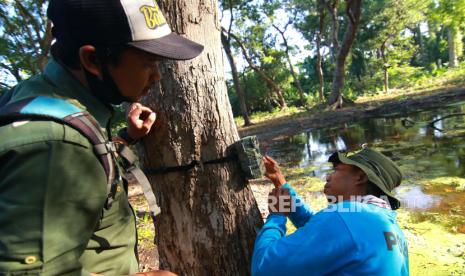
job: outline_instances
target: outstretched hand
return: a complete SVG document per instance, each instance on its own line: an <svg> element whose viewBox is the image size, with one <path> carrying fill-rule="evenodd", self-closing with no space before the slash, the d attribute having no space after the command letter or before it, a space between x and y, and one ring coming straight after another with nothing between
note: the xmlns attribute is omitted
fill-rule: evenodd
<svg viewBox="0 0 465 276"><path fill-rule="evenodd" d="M264 156L263 159L264 164L266 169L265 176L271 180L276 188L279 188L286 183L285 177L283 175L277 162L269 156Z"/></svg>
<svg viewBox="0 0 465 276"><path fill-rule="evenodd" d="M143 137L149 133L156 119L156 114L149 108L139 103L133 103L131 106L127 115L127 121L128 125L127 130L128 134L132 139L137 140Z"/></svg>

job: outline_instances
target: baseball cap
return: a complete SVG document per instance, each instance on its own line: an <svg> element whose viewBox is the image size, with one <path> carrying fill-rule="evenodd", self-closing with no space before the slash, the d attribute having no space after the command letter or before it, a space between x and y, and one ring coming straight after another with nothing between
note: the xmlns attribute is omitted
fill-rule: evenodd
<svg viewBox="0 0 465 276"><path fill-rule="evenodd" d="M340 152L336 152L330 156L328 161L334 164L341 163L355 166L362 170L367 176L369 181L381 189L386 195L392 199L396 206L392 207L398 208L400 205L400 201L392 194L393 189L400 185L403 176L398 166L390 159L381 153L369 148L364 148L364 149L356 153L349 155Z"/></svg>
<svg viewBox="0 0 465 276"><path fill-rule="evenodd" d="M89 44L96 46L128 45L165 58L179 60L186 60L196 57L202 52L204 47L200 44L173 33L155 0L51 0L47 12L48 18L53 22L52 34L58 40L69 42L76 46Z"/></svg>

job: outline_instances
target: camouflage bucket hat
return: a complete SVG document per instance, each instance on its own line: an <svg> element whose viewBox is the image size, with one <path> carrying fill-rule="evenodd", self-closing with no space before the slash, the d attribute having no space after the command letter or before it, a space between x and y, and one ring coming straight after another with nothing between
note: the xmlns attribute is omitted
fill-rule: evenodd
<svg viewBox="0 0 465 276"><path fill-rule="evenodd" d="M400 201L392 194L393 189L400 185L403 176L398 166L390 159L381 153L377 151L367 148L366 148L358 152L350 155L346 155L343 153L337 152L330 156L329 162L347 164L355 166L361 169L368 177L369 181L381 189L386 195L392 199L396 206L391 206L396 210L400 205Z"/></svg>

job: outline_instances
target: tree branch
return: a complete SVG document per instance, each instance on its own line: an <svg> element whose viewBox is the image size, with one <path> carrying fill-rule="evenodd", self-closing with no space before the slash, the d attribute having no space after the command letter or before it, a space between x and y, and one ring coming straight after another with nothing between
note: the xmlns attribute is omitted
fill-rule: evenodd
<svg viewBox="0 0 465 276"><path fill-rule="evenodd" d="M0 62L0 67L8 71L16 78L17 82L18 82L22 81L22 77L20 76L19 71L16 66L12 65L11 67L5 64L1 63Z"/></svg>
<svg viewBox="0 0 465 276"><path fill-rule="evenodd" d="M229 0L230 10L230 20L228 29L227 34L228 34L227 37L228 43L230 43L231 38L230 36L233 22L234 18L232 4L232 0Z"/></svg>
<svg viewBox="0 0 465 276"><path fill-rule="evenodd" d="M282 109L286 108L286 104L283 97L282 96L282 92L280 87L274 83L274 81L263 72L258 66L254 64L251 58L248 54L246 49L243 43L235 34L231 33L230 32L230 36L235 39L242 51L244 57L249 65L267 84L270 88L270 89L275 91L278 97L280 103L279 105ZM224 32L224 28L222 28L223 30Z"/></svg>
<svg viewBox="0 0 465 276"><path fill-rule="evenodd" d="M37 39L39 42L40 44L41 38L40 25L37 21L35 17L22 5L21 1L17 0L15 0L15 2L23 16L27 17L31 21L29 21L32 25L36 33ZM40 46L43 47L43 45Z"/></svg>
<svg viewBox="0 0 465 276"><path fill-rule="evenodd" d="M52 25L50 20L47 20L45 35L43 42L43 45L41 53L39 60L39 63L41 71L43 71L48 60L48 56L53 38L51 31Z"/></svg>
<svg viewBox="0 0 465 276"><path fill-rule="evenodd" d="M354 0L347 0L346 9L346 13L352 25L355 25L355 18L352 12L353 4L354 4Z"/></svg>

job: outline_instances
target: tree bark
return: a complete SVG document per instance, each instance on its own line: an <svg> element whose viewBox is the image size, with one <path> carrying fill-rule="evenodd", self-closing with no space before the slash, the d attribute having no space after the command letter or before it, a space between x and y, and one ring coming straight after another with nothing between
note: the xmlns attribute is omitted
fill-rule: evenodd
<svg viewBox="0 0 465 276"><path fill-rule="evenodd" d="M457 57L455 41L456 37L456 32L453 27L449 27L448 32L448 38L449 58L449 67L453 68L457 67Z"/></svg>
<svg viewBox="0 0 465 276"><path fill-rule="evenodd" d="M279 107L282 110L287 108L287 105L284 98L283 93L280 87L275 84L272 79L267 76L266 75L260 68L254 64L252 60L248 54L246 49L242 41L235 35L231 33L230 32L230 36L235 39L238 44L240 47L244 57L251 68L259 75L262 80L264 80L268 87L273 91L274 91L277 97Z"/></svg>
<svg viewBox="0 0 465 276"><path fill-rule="evenodd" d="M301 106L304 107L306 106L306 102L303 89L299 79L293 67L289 52L290 51L288 42L285 35L285 30L286 32L287 26L291 23L289 22L284 29L284 31L282 30L277 26L273 24L272 25L280 34L283 40L283 41L285 48L285 52L286 56L290 69L291 74L296 84L299 93Z"/></svg>
<svg viewBox="0 0 465 276"><path fill-rule="evenodd" d="M48 61L48 57L51 46L53 39L52 33L51 31L52 27L52 23L49 19L47 22L43 39L41 41L41 53L39 57L39 64L41 71L43 71Z"/></svg>
<svg viewBox="0 0 465 276"><path fill-rule="evenodd" d="M387 93L388 93L389 89L389 78L388 71L389 65L387 61L386 54L386 52L385 54L388 39L385 39L381 45L380 49L381 57L383 61L383 65L384 83L384 92Z"/></svg>
<svg viewBox="0 0 465 276"><path fill-rule="evenodd" d="M414 30L417 35L419 51L419 63L421 63L423 64L426 59L425 54L425 47L424 43L423 34L422 35L420 24L418 24L415 26L415 30Z"/></svg>
<svg viewBox="0 0 465 276"><path fill-rule="evenodd" d="M341 92L343 88L344 84L345 70L345 65L346 59L349 53L356 36L357 31L360 21L362 0L346 0L347 4L346 11L346 15L348 19L348 25L341 48L340 49L336 61L336 66L333 78L332 92L328 101L328 104L336 108L341 108L343 102Z"/></svg>
<svg viewBox="0 0 465 276"><path fill-rule="evenodd" d="M316 69L319 81L319 98L321 102L324 102L324 77L322 67L321 45L321 35L318 31L317 36L317 42L316 40L317 48L317 52Z"/></svg>
<svg viewBox="0 0 465 276"><path fill-rule="evenodd" d="M252 124L249 116L247 107L246 102L245 94L240 83L237 69L233 54L232 53L230 41L225 34L225 29L221 33L221 38L222 44L230 65L233 79L234 87L235 88L244 121L244 126L248 126Z"/></svg>
<svg viewBox="0 0 465 276"><path fill-rule="evenodd" d="M218 17L216 0L193 0L188 2L181 0L165 0L159 4L173 30L204 45L204 52L192 61L167 62L162 65L163 78L142 101L156 112L158 116L156 124L151 133L144 139L141 152L141 160L145 169L178 166L189 164L194 160L205 161L221 158L229 154L228 146L239 139L228 98L224 78ZM148 175L162 210L161 214L155 219L156 239L160 257L160 268L170 270L181 275L249 275L254 240L262 223L261 216L252 192L239 168L237 162L230 161L212 165L196 166L190 170Z"/></svg>
<svg viewBox="0 0 465 276"><path fill-rule="evenodd" d="M328 0L326 4L329 12L331 16L332 26L332 56L335 58L340 48L338 36L339 32L339 23L337 18L338 14L338 10L339 0Z"/></svg>
<svg viewBox="0 0 465 276"><path fill-rule="evenodd" d="M324 102L324 74L322 68L322 64L321 45L322 35L324 31L324 21L326 16L324 4L325 0L319 0L318 5L319 3L319 29L317 33L316 42L317 50L316 48L317 54L316 69L319 81L319 97L321 102Z"/></svg>

